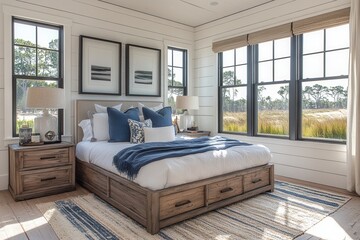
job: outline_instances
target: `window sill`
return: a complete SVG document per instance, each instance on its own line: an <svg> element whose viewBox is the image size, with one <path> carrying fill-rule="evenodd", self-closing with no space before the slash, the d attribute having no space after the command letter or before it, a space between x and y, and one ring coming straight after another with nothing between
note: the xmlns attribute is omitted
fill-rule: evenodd
<svg viewBox="0 0 360 240"><path fill-rule="evenodd" d="M308 141L297 140L295 141L287 139L277 138L272 137L252 136L242 135L236 134L218 133L218 135L225 136L231 138L237 139L251 143L257 144L261 144L265 145L269 144L274 145L280 145L284 147L288 146L291 147L295 147L318 150L328 150L335 151L346 152L346 144L340 143L333 143L316 141L306 140Z"/></svg>

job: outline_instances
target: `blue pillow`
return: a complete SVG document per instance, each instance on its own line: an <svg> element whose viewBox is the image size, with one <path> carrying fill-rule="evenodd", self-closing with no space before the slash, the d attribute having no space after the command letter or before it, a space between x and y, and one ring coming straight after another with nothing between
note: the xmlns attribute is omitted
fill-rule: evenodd
<svg viewBox="0 0 360 240"><path fill-rule="evenodd" d="M146 107L143 107L143 112L144 118L145 120L150 119L151 119L152 123L152 126L156 128L157 127L162 127L171 126L172 124L172 110L170 106L168 106L156 111L156 112Z"/></svg>
<svg viewBox="0 0 360 240"><path fill-rule="evenodd" d="M130 140L130 130L128 122L128 119L137 120L135 121L140 121L139 116L139 112L138 108L131 108L124 112L124 113L116 109L108 107L107 110L108 114L109 130L109 134L110 138L109 142L129 142Z"/></svg>

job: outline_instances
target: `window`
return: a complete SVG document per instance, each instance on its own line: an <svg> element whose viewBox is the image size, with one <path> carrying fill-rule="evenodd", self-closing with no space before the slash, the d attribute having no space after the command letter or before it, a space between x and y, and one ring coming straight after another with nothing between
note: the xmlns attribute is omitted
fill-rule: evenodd
<svg viewBox="0 0 360 240"><path fill-rule="evenodd" d="M306 33L302 35L302 51L301 55L302 63L302 76L299 80L301 87L302 106L301 123L301 136L304 138L312 138L316 139L320 138L346 140L347 104L348 70L349 46L349 29L348 25L342 25L340 26Z"/></svg>
<svg viewBox="0 0 360 240"><path fill-rule="evenodd" d="M339 26L304 33L296 36L283 38L225 51L219 53L219 131L224 132L244 134L252 136L259 135L264 136L274 136L293 139L309 139L339 141L346 141L346 120L349 43L349 24L344 24Z"/></svg>
<svg viewBox="0 0 360 240"><path fill-rule="evenodd" d="M172 107L174 113L176 109L175 105L176 96L180 96L187 95L187 50L174 48L169 46L168 51L168 105Z"/></svg>
<svg viewBox="0 0 360 240"><path fill-rule="evenodd" d="M61 62L62 64L62 27L13 18L13 74L13 136L17 136L19 127L26 125L33 128L33 121L35 117L41 114L41 111L33 109L27 109L25 105L26 103L26 92L29 87L63 87ZM50 112L54 115L59 115L59 124L62 124L62 111L53 110Z"/></svg>
<svg viewBox="0 0 360 240"><path fill-rule="evenodd" d="M236 132L247 133L247 84L248 80L247 67L247 47L243 47L235 50L230 50L225 52L221 55L222 69L220 73L221 84L220 85L221 102L222 130L228 132Z"/></svg>
<svg viewBox="0 0 360 240"><path fill-rule="evenodd" d="M288 99L290 76L290 37L258 44L257 75L256 87L257 99L257 133L259 134L278 135L289 136L289 97Z"/></svg>

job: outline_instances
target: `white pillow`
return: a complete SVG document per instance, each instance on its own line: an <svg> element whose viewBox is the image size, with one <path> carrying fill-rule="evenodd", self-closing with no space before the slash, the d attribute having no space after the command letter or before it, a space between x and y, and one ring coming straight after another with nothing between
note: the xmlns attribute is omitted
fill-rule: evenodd
<svg viewBox="0 0 360 240"><path fill-rule="evenodd" d="M150 110L157 111L163 108L163 104L161 103L158 105L153 107L149 107L139 102L138 105L139 110L140 114L140 119L141 121L141 116L143 116L143 107L146 107L150 109Z"/></svg>
<svg viewBox="0 0 360 240"><path fill-rule="evenodd" d="M108 107L104 106L98 104L94 104L96 112L99 113L107 113L107 108ZM121 111L121 108L122 104L122 103L111 107L116 109L120 111Z"/></svg>
<svg viewBox="0 0 360 240"><path fill-rule="evenodd" d="M161 142L174 141L175 139L175 131L174 126L168 126L164 127L152 128L144 127L144 137L145 143L148 142Z"/></svg>
<svg viewBox="0 0 360 240"><path fill-rule="evenodd" d="M85 119L81 121L78 125L78 126L82 128L83 132L83 136L82 141L91 141L93 133L92 132L91 120L89 119Z"/></svg>
<svg viewBox="0 0 360 240"><path fill-rule="evenodd" d="M106 141L110 139L109 132L108 114L106 113L97 113L93 114L93 128L94 138L98 141Z"/></svg>

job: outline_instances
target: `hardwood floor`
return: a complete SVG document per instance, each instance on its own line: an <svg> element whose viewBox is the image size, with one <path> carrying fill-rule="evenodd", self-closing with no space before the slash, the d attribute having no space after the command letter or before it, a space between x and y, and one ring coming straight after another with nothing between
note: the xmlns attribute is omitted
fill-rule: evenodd
<svg viewBox="0 0 360 240"><path fill-rule="evenodd" d="M53 201L79 195L89 193L83 188L77 185L77 190L75 191L39 198L16 202L12 198L8 191L0 191L0 239L32 239L36 240L45 239L45 240L58 239L55 233L44 217L40 213L36 206L37 203ZM336 212L332 215L327 217L311 228L303 235L297 238L297 240L337 239L360 239L360 197L352 195L352 199ZM351 195L344 190L329 187L317 184L281 177L277 177L278 180L282 180L317 188L342 194Z"/></svg>

